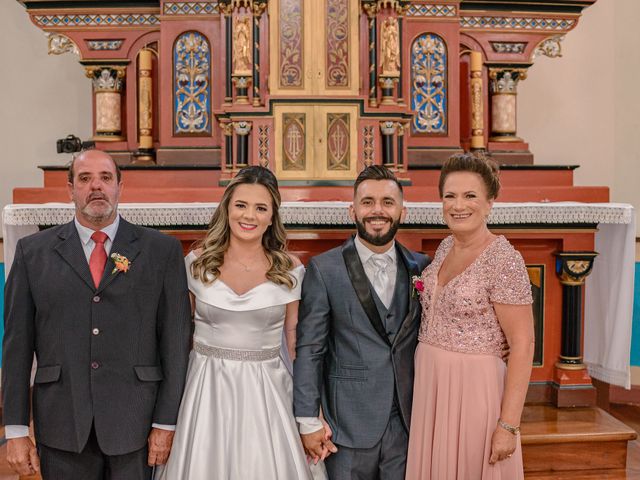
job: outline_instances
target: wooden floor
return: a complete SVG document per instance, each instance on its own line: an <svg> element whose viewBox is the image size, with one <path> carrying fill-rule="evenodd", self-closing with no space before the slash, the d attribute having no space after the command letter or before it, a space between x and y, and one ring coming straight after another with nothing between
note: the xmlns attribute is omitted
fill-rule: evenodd
<svg viewBox="0 0 640 480"><path fill-rule="evenodd" d="M609 471L605 472L601 471L593 471L577 474L573 473L558 473L548 474L532 473L525 476L526 480L640 480L640 440L635 440L629 444L626 471ZM640 434L640 406L622 405L612 405L610 413L624 423L635 430ZM0 480L40 480L40 476L20 477L13 473L6 462L6 445L0 446ZM584 455L587 457L594 452L585 449ZM0 427L0 436L4 436L4 428Z"/></svg>

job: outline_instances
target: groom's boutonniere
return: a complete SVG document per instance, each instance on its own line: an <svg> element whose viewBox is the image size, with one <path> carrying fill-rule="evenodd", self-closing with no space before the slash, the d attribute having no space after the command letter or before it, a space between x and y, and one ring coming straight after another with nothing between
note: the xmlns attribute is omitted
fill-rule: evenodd
<svg viewBox="0 0 640 480"><path fill-rule="evenodd" d="M128 258L120 254L116 253L111 253L110 257L113 261L115 265L114 269L112 271L112 275L118 272L126 273L130 269L131 263Z"/></svg>
<svg viewBox="0 0 640 480"><path fill-rule="evenodd" d="M413 288L412 293L412 297L415 298L419 297L419 296L424 290L424 283L421 277L419 276L413 276L412 279Z"/></svg>

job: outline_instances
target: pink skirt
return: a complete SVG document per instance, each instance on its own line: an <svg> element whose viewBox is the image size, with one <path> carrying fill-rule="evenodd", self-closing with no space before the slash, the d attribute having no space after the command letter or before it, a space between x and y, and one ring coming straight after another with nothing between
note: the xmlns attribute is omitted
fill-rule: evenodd
<svg viewBox="0 0 640 480"><path fill-rule="evenodd" d="M406 480L524 480L521 445L519 437L516 450L511 458L490 465L491 441L500 413L506 370L506 365L500 358L490 355L460 353L449 351L420 342L416 350L414 391L406 476Z"/></svg>

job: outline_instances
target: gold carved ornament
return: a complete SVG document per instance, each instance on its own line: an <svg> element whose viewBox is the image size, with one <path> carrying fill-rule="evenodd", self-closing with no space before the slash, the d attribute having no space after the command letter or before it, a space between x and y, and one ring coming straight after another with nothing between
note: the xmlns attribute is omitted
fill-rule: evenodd
<svg viewBox="0 0 640 480"><path fill-rule="evenodd" d="M244 17L236 21L234 28L233 54L234 68L234 75L251 75L251 38L250 21L249 17Z"/></svg>
<svg viewBox="0 0 640 480"><path fill-rule="evenodd" d="M384 22L382 27L381 42L381 46L382 60L381 64L383 76L392 77L399 77L400 73L400 58L399 35L398 21L396 17L389 17Z"/></svg>

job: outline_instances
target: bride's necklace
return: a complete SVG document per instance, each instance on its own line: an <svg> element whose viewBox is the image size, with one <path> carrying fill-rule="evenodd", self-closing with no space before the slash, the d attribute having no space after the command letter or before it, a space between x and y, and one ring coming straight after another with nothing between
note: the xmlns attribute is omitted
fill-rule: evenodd
<svg viewBox="0 0 640 480"><path fill-rule="evenodd" d="M250 260L248 265L245 263L236 258L230 256L230 260L242 266L245 272L249 272L253 270L252 264L254 264L261 254L259 254Z"/></svg>

